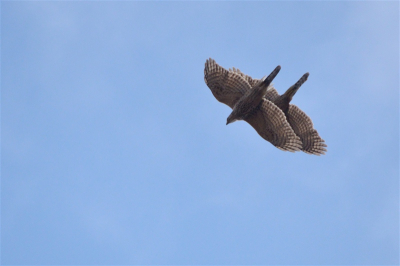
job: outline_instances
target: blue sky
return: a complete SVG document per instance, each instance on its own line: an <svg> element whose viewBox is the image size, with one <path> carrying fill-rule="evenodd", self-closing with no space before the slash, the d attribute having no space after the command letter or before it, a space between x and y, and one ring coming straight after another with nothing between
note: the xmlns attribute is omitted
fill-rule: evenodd
<svg viewBox="0 0 400 266"><path fill-rule="evenodd" d="M46 2L3 2L1 9L1 264L373 264L399 264L399 2ZM306 72L311 73L309 78L292 100L313 119L314 125L328 146L328 153L321 157L280 151L264 140L245 121L224 125L231 109L215 100L203 79L204 62L210 57L225 68L236 67L257 79L269 73L279 64L283 68L273 82L277 90L282 93Z"/></svg>

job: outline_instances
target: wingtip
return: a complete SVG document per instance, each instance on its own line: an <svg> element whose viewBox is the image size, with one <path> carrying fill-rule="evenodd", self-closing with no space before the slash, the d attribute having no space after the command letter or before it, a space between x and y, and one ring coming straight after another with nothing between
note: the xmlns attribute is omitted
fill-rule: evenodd
<svg viewBox="0 0 400 266"><path fill-rule="evenodd" d="M211 63L216 61L210 57L211 58L206 59L206 64Z"/></svg>

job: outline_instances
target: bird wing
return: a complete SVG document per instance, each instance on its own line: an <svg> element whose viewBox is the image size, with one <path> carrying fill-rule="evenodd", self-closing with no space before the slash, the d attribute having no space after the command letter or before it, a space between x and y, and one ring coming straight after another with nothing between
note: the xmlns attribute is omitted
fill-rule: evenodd
<svg viewBox="0 0 400 266"><path fill-rule="evenodd" d="M325 154L327 145L326 145L324 140L320 137L317 131L313 128L313 124L311 119L299 108L295 105L291 104L289 107L287 114L287 119L290 125L293 129L297 136L299 136L302 142L302 149L305 153L318 155Z"/></svg>
<svg viewBox="0 0 400 266"><path fill-rule="evenodd" d="M300 139L294 132L287 121L283 112L274 104L268 100L264 99L256 112L245 119L258 133L263 138L268 141L281 150L295 152L293 151L298 151L302 148L302 143Z"/></svg>
<svg viewBox="0 0 400 266"><path fill-rule="evenodd" d="M236 68L230 69L230 72L231 71L242 76L250 85L252 87L253 87L258 84L261 80L259 79L254 79L250 76L245 74L238 69ZM277 97L281 96L279 94L273 86L273 84L271 84L268 89L266 95L264 96L267 100L274 101Z"/></svg>
<svg viewBox="0 0 400 266"><path fill-rule="evenodd" d="M271 85L269 89L267 91L264 97L265 98L268 100L273 101L280 96L276 89Z"/></svg>
<svg viewBox="0 0 400 266"><path fill-rule="evenodd" d="M254 79L250 76L245 74L238 69L233 67L232 69L228 69L231 71L243 77L250 85L252 87L260 82L262 80L256 79Z"/></svg>
<svg viewBox="0 0 400 266"><path fill-rule="evenodd" d="M251 87L247 81L240 75L232 71L228 71L222 67L217 64L214 60L210 58L206 61L205 65L204 74L204 78L205 82L217 100L233 108L236 103Z"/></svg>

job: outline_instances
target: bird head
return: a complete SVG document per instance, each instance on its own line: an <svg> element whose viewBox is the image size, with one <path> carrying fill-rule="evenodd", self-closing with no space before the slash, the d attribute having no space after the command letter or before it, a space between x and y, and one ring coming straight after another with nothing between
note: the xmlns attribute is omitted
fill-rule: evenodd
<svg viewBox="0 0 400 266"><path fill-rule="evenodd" d="M233 112L228 116L226 125L227 125L234 122L238 120L234 114Z"/></svg>

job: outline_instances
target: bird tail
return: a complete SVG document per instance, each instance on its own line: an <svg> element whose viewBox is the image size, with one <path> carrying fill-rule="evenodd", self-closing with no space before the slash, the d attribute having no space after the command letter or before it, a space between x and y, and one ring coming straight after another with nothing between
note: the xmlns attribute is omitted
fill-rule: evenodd
<svg viewBox="0 0 400 266"><path fill-rule="evenodd" d="M304 82L308 79L309 73L307 72L293 85L282 95L285 98L293 99L292 98Z"/></svg>
<svg viewBox="0 0 400 266"><path fill-rule="evenodd" d="M263 82L266 87L270 87L269 86L271 83L273 79L274 79L281 69L281 67L279 64L270 74L267 78L263 78Z"/></svg>

